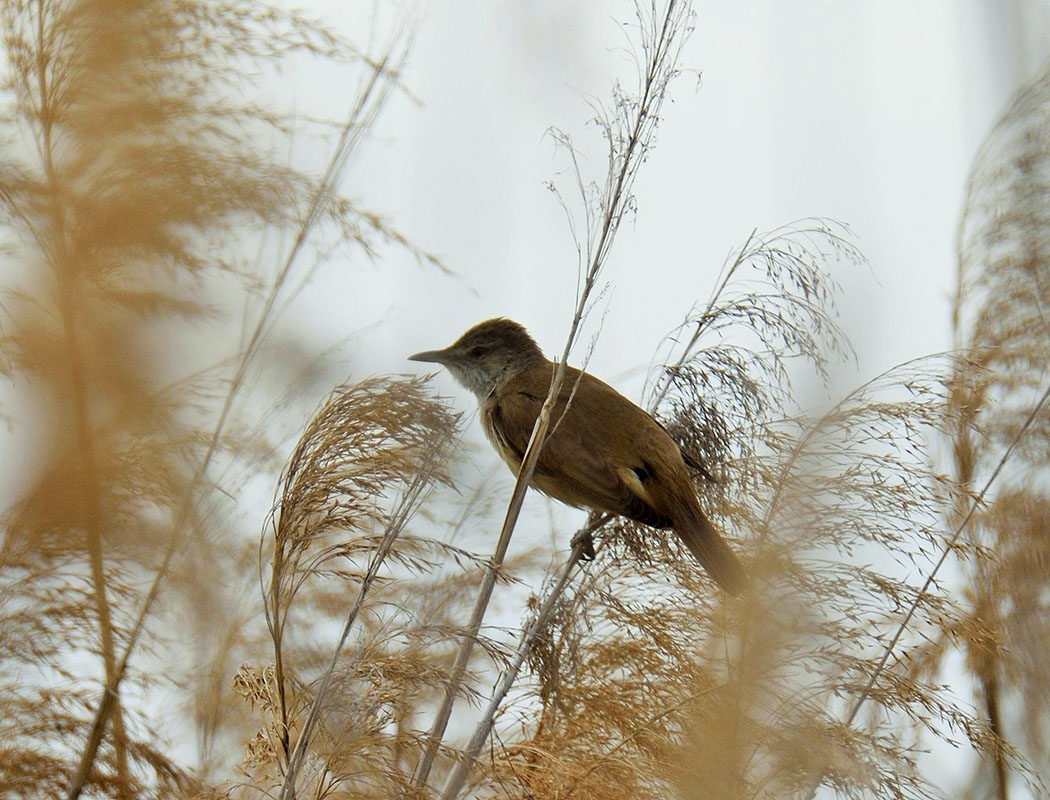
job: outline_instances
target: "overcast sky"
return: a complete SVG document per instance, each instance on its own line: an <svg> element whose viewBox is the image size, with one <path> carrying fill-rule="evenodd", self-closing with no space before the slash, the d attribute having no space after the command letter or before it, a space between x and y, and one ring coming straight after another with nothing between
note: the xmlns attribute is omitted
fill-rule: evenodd
<svg viewBox="0 0 1050 800"><path fill-rule="evenodd" d="M829 217L849 225L870 266L835 265L834 276L842 286L841 323L858 352L858 363L836 374L835 398L900 362L951 347L950 306L954 282L956 229L971 160L1012 91L1040 69L1050 35L1046 0L751 0L700 0L696 19L653 151L636 184L638 215L622 229L602 281L605 293L572 360L578 364L599 324L602 331L588 368L636 400L657 345L695 303L707 300L724 259L755 230L769 230L803 217ZM395 247L383 251L375 264L331 263L284 319L333 343L351 337L346 351L351 375L423 371L407 354L445 346L480 320L502 314L526 324L549 355L561 352L574 303L578 259L564 213L546 183L553 180L570 196L574 189L563 155L547 132L553 125L571 134L592 177L603 178L605 150L590 119L592 98L607 102L613 81L634 79L620 23L633 20L630 2L455 0L424 5L404 81L416 100L398 95L386 109L373 139L351 165L343 190L385 215L417 245L440 256L457 277L449 277ZM322 74L295 80L299 107L343 117L353 89ZM356 41L365 41L371 5L317 0L313 8ZM443 373L438 386L465 410L474 410L474 399ZM497 462L485 447L475 456L480 474ZM480 426L472 424L467 437L481 442Z"/></svg>
<svg viewBox="0 0 1050 800"><path fill-rule="evenodd" d="M850 225L871 269L839 265L835 276L843 286L842 321L861 357L857 373L841 375L842 390L908 358L948 347L955 234L966 176L973 156L1008 94L1042 63L1047 17L1044 4L964 0L808 2L696 2L696 29L681 60L686 72L674 85L654 151L636 186L639 214L621 233L607 271L604 328L590 368L637 398L644 371L660 338L679 322L693 301L706 299L726 254L757 228L764 231L806 216L830 217ZM375 139L349 173L347 190L390 217L415 243L439 255L459 278L448 278L392 249L375 268L350 270L308 300L335 337L386 320L353 345L355 367L366 373L410 369L402 355L448 344L470 325L492 316L507 315L527 325L550 355L562 346L573 302L577 257L562 210L544 183L553 179L571 193L564 159L545 132L554 125L572 134L595 178L602 176L604 153L589 120L588 98L608 99L612 80L632 76L617 20L630 20L630 4L603 2L457 0L426 6L404 80L421 103L398 99L386 111ZM345 88L308 87L338 114ZM334 3L324 12L338 24L349 21Z"/></svg>

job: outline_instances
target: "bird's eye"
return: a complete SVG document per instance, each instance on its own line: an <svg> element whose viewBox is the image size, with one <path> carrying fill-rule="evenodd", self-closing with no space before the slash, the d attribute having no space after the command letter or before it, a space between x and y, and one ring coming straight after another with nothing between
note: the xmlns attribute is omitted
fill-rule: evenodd
<svg viewBox="0 0 1050 800"><path fill-rule="evenodd" d="M486 349L485 347L479 345L472 348L470 354L472 358L479 358L485 353Z"/></svg>

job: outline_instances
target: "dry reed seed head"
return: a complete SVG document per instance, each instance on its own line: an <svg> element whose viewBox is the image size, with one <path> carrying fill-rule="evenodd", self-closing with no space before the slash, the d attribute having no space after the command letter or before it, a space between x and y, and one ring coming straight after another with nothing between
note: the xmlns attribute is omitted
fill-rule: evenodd
<svg viewBox="0 0 1050 800"><path fill-rule="evenodd" d="M407 715L398 708L434 696L445 673L441 654L427 651L439 637L445 612L439 607L458 608L450 583L432 579L430 592L414 589L439 556L448 556L451 550L424 538L401 535L429 488L439 482L450 484L452 446L460 418L427 392L426 379L374 378L335 390L305 430L286 468L280 502L274 509L275 548L267 606L277 658L276 680L288 693L267 716L278 721L281 730L295 726L310 735L311 747L295 765L297 785L322 787L336 774L341 784L365 787L377 781L398 785L405 779L388 761L391 751L411 747L415 736L398 721ZM342 616L346 644L335 659L324 648L309 642L312 634ZM279 740L274 757L280 763L295 739ZM254 763L255 773L262 777L273 765ZM420 624L425 614L435 619L431 625ZM326 676L309 682L297 676Z"/></svg>
<svg viewBox="0 0 1050 800"><path fill-rule="evenodd" d="M447 467L452 439L458 429L459 417L424 392L424 380L371 379L353 386L339 387L311 422L292 455L284 477L277 527L279 545L306 546L311 538L337 525L349 530L366 531L383 518L382 499L394 500L416 473L425 470L427 481L451 483Z"/></svg>
<svg viewBox="0 0 1050 800"><path fill-rule="evenodd" d="M965 617L938 642L937 657L929 660L926 674L933 674L946 654L961 649L977 688L974 701L1000 737L989 736L971 786L1004 794L1012 784L1049 776L1047 690L1049 632L1033 609L1041 606L1048 572L1040 568L1046 535L1046 482L1050 453L1045 403L1050 386L1050 323L1045 312L1050 298L1050 241L1046 234L1050 213L1044 190L1050 173L1046 128L1050 113L1050 72L1045 69L1015 95L985 141L969 176L967 196L958 237L958 276L953 319L956 346L962 351L952 378L951 408L965 420L950 440L953 478L957 485L946 515L949 525L959 525L974 502L973 495L995 475L995 484L963 533L968 547L962 555L965 578L961 591L970 603ZM1019 708L1010 702L1017 695L1026 698Z"/></svg>
<svg viewBox="0 0 1050 800"><path fill-rule="evenodd" d="M244 570L237 557L242 549L222 537L237 532L228 508L215 501L212 481L225 481L247 462L255 475L263 471L244 440L215 425L234 370L205 359L236 359L242 354L193 352L185 362L178 357L182 338L197 342L225 294L240 281L234 306L256 309L248 293L271 291L270 276L249 253L243 231L259 232L260 224L296 232L319 188L316 180L254 148L260 140L275 143L274 152L284 152L280 142L303 133L294 118L263 111L244 101L246 78L290 52L359 57L344 41L297 14L248 2L200 4L192 1L7 3L1 7L10 102L0 114L5 136L0 203L12 237L7 253L33 271L11 272L15 281L5 304L0 368L27 379L18 385L24 405L45 418L34 438L36 477L22 501L5 515L0 549L0 673L40 676L35 703L15 709L1 689L7 714L0 784L18 764L33 766L21 775L23 796L64 796L72 780L75 789L115 796L184 796L186 775L161 749L163 741L133 712L138 699L166 680L187 698L208 681L197 682L200 672L214 669L221 684L226 659L254 635L233 635L237 642L203 642L185 618L147 607L139 642L129 641L157 564L169 564L164 582L166 608L186 595L221 586L227 595L210 607L214 616L235 595ZM328 239L359 242L366 251L381 239L398 239L383 220L347 204L320 203ZM106 733L100 749L83 746L84 763L91 769L80 779L72 779L101 691L85 674L136 684L101 724ZM229 706L211 721L199 717L201 741L213 741L236 714ZM194 648L175 647L163 670L150 670L154 649L163 652L172 641L194 640ZM38 720L64 720L63 743L51 747L48 733L39 734ZM192 542L196 573L166 554ZM113 670L124 648L135 646L126 680ZM239 349L244 340L235 320L229 340ZM216 650L185 667L189 651ZM230 398L250 381L233 377ZM95 669L83 669L85 654L95 654ZM354 120L358 137L370 117ZM275 280L272 291L280 293L287 276Z"/></svg>
<svg viewBox="0 0 1050 800"><path fill-rule="evenodd" d="M905 657L931 633L960 619L955 603L934 586L922 593L906 579L908 570L927 570L943 545L937 482L928 481L929 446L955 422L944 413L946 365L935 359L903 367L850 396L818 422L765 420L769 434L746 455L726 464L731 514L755 548L779 590L754 597L730 618L707 602L680 605L679 593L657 594L649 576L644 600L634 609L620 598L629 597L634 584L614 568L616 547L638 546L637 558L675 562L673 553L652 546L660 537L624 526L592 567L588 598L571 614L558 613L533 662L540 679L545 752L557 753L563 765L572 752L600 776L607 763L592 753L574 751L559 737L565 710L584 707L576 688L581 681L601 685L593 691L606 698L633 675L644 676L650 696L636 698L637 709L658 707L685 726L689 715L677 714L684 687L671 676L697 674L705 687L717 687L734 698L725 717L700 704L702 749L687 762L703 770L713 783L685 781L683 787L707 786L698 796L739 796L755 786L779 786L786 792L804 790L816 776L851 793L869 792L875 796L928 796L906 740L895 726L919 721L941 732L943 726L962 730L979 745L987 733L937 684L909 680L889 671L869 689L872 711L861 728L836 721L843 696L853 701L862 694L877 655L908 604L917 601L920 610L900 651ZM901 560L903 568L863 566L875 552ZM625 730L606 734L626 749L635 741ZM816 754L808 742L814 736L831 737L825 750ZM668 632L690 631L678 650ZM803 770L791 753L811 753ZM618 661L595 654L612 646ZM654 685L655 675L669 675L667 686ZM655 769L643 780L660 782ZM633 724L646 730L647 721L634 718Z"/></svg>
<svg viewBox="0 0 1050 800"><path fill-rule="evenodd" d="M696 354L710 353L711 364L701 363L702 372L732 388L739 379L737 390L744 399L762 387L784 401L790 401L791 381L786 365L793 359L806 359L826 381L828 367L853 351L835 319L835 298L840 290L826 269L833 262L864 263L864 258L850 239L850 231L835 221L813 219L802 220L765 233L755 233L724 265L716 293L702 310L692 313L668 341L670 345L686 340L675 360L672 347L665 361L675 364L671 373L690 362ZM719 346L701 347L704 337L720 336ZM658 376L654 389L656 398L662 396L664 376Z"/></svg>
<svg viewBox="0 0 1050 800"><path fill-rule="evenodd" d="M353 566L370 559L392 530L398 534L417 507L424 488L436 482L450 483L449 458L460 418L426 393L424 379L376 379L336 389L308 426L287 465L279 504L273 509L275 542L272 580L281 606L290 607L295 594L309 577L342 577L353 582L362 579L365 568ZM395 558L410 569L426 567L427 560L410 556L414 540L409 540L403 557L398 556L401 545L391 548Z"/></svg>

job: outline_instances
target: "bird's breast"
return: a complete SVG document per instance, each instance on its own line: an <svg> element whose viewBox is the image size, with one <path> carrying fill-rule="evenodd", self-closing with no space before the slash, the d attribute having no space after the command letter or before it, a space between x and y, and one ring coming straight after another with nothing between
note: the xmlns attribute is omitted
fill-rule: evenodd
<svg viewBox="0 0 1050 800"><path fill-rule="evenodd" d="M503 429L504 425L499 416L498 405L494 402L489 401L482 406L480 415L484 432L496 451L516 475L520 467L523 454L518 451L512 443Z"/></svg>
<svg viewBox="0 0 1050 800"><path fill-rule="evenodd" d="M518 475L524 455L524 447L517 443L526 443L530 440L535 421L534 417L529 423L528 430L508 430L508 421L501 416L498 404L493 401L482 406L481 415L482 426L487 437L513 474ZM577 507L588 507L592 505L584 495L573 492L564 480L547 473L541 463L537 463L529 483L531 487L562 502Z"/></svg>
<svg viewBox="0 0 1050 800"><path fill-rule="evenodd" d="M574 491L572 485L568 483L562 478L543 473L538 467L533 475L529 485L533 488L565 504L578 508L597 508L593 498L581 492Z"/></svg>

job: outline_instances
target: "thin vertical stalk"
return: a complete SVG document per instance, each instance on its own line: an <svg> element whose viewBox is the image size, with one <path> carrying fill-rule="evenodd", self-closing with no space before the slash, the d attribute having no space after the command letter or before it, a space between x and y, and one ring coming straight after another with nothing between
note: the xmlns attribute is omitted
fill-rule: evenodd
<svg viewBox="0 0 1050 800"><path fill-rule="evenodd" d="M426 784L466 671L472 651L492 594L498 572L503 563L528 485L540 452L537 442L542 440L549 426L553 403L545 402L534 428L526 454L523 460L494 553L488 564L480 587L445 689L443 700L427 738L424 752L417 764L411 780L411 786L420 787ZM556 368L555 381L560 385L564 372L564 362Z"/></svg>
<svg viewBox="0 0 1050 800"><path fill-rule="evenodd" d="M69 382L78 454L76 492L80 502L92 584L92 598L97 618L106 687L113 685L116 671L116 649L104 555L101 493L94 442L87 407L89 389L80 337L77 301L82 289L75 264L69 253L65 217L59 197L62 189L55 167L53 151L54 112L48 74L51 47L46 22L47 0L36 2L36 74L39 99L40 149L48 195L48 210L50 235L46 237L45 253L56 280L64 350L69 370ZM114 746L118 797L128 797L130 775L128 765L125 730L118 697L114 687L111 702L114 714ZM90 766L81 765L78 776L80 784L86 783L90 775Z"/></svg>
<svg viewBox="0 0 1050 800"><path fill-rule="evenodd" d="M288 765L279 795L279 800L295 800L295 780L307 753L314 730L320 718L321 709L346 642L380 570L409 519L418 506L419 499L432 477L438 455L443 449L446 442L442 440L428 456L412 480L388 524L382 540L371 559L355 600L346 617L342 631L330 658L328 666L322 677L293 749L288 759ZM282 732L286 742L288 733L286 725Z"/></svg>
<svg viewBox="0 0 1050 800"><path fill-rule="evenodd" d="M544 600L534 621L523 634L518 647L500 679L468 745L464 755L457 763L442 794L442 800L454 800L459 794L491 731L496 713L516 679L521 667L532 648L538 635L546 626L557 602L565 588L588 543L587 537L592 534L610 519L606 514L590 521L574 538L574 545L569 557Z"/></svg>
<svg viewBox="0 0 1050 800"><path fill-rule="evenodd" d="M851 726L871 694L878 679L882 674L890 658L941 568L961 536L967 529L977 509L983 506L986 496L1028 430L1050 400L1050 384L1046 389L1005 451L978 495L972 501L968 511L944 546L938 560L933 567L886 647L859 696L854 703L844 723L846 727ZM812 800L823 778L823 774L815 777L806 796Z"/></svg>
<svg viewBox="0 0 1050 800"><path fill-rule="evenodd" d="M270 601L273 607L273 620L271 626L271 634L274 644L274 666L281 728L280 733L280 741L284 758L288 761L291 755L287 698L283 652L283 629L284 623L281 617L281 606L279 598L280 582L278 578L283 571L283 551L278 547L275 553L273 568L274 578L271 585Z"/></svg>
<svg viewBox="0 0 1050 800"><path fill-rule="evenodd" d="M168 545L134 623L122 656L107 684L100 699L78 769L67 794L68 800L76 800L82 791L102 740L108 719L115 708L116 693L149 614L170 568L199 487L216 453L235 400L244 384L250 366L264 337L279 296L289 280L294 266L310 234L321 217L325 203L331 196L350 155L363 139L385 98L388 84L393 74L388 67L389 56L373 66L370 80L355 104L342 131L337 146L300 225L293 243L272 286L239 361L205 451L190 482L172 527Z"/></svg>
<svg viewBox="0 0 1050 800"><path fill-rule="evenodd" d="M443 737L495 584L497 572L502 565L527 489L552 422L551 417L564 380L565 368L599 274L606 261L621 221L630 208L633 182L644 158L668 82L675 73L678 51L672 47L674 39L681 33L680 2L669 0L659 23L653 18L652 40L642 41L648 58L644 68L640 95L632 116L626 119L627 137L622 141L617 140L610 123L605 123L609 146L610 168L600 203L601 219L597 229L587 226L594 236L586 242L589 261L561 358L556 363L550 389L538 416L522 462L494 554L483 580L446 686L442 704L429 731L423 753L412 776L411 786L418 788L426 784ZM538 628L533 626L523 639L487 710L464 759L458 764L445 791L445 797L454 797L461 788L491 727L493 716L516 677L521 664L530 651ZM544 603L548 613L560 596L583 549L583 543L578 541ZM586 191L581 181L581 195L586 199ZM643 23L639 5L639 24Z"/></svg>
<svg viewBox="0 0 1050 800"><path fill-rule="evenodd" d="M993 654L988 654L987 663L982 665L982 673L979 677L985 702L985 707L991 731L995 737L993 759L996 778L996 800L1009 800L1009 771L1003 747L1005 734L999 701L1000 696L996 662Z"/></svg>

